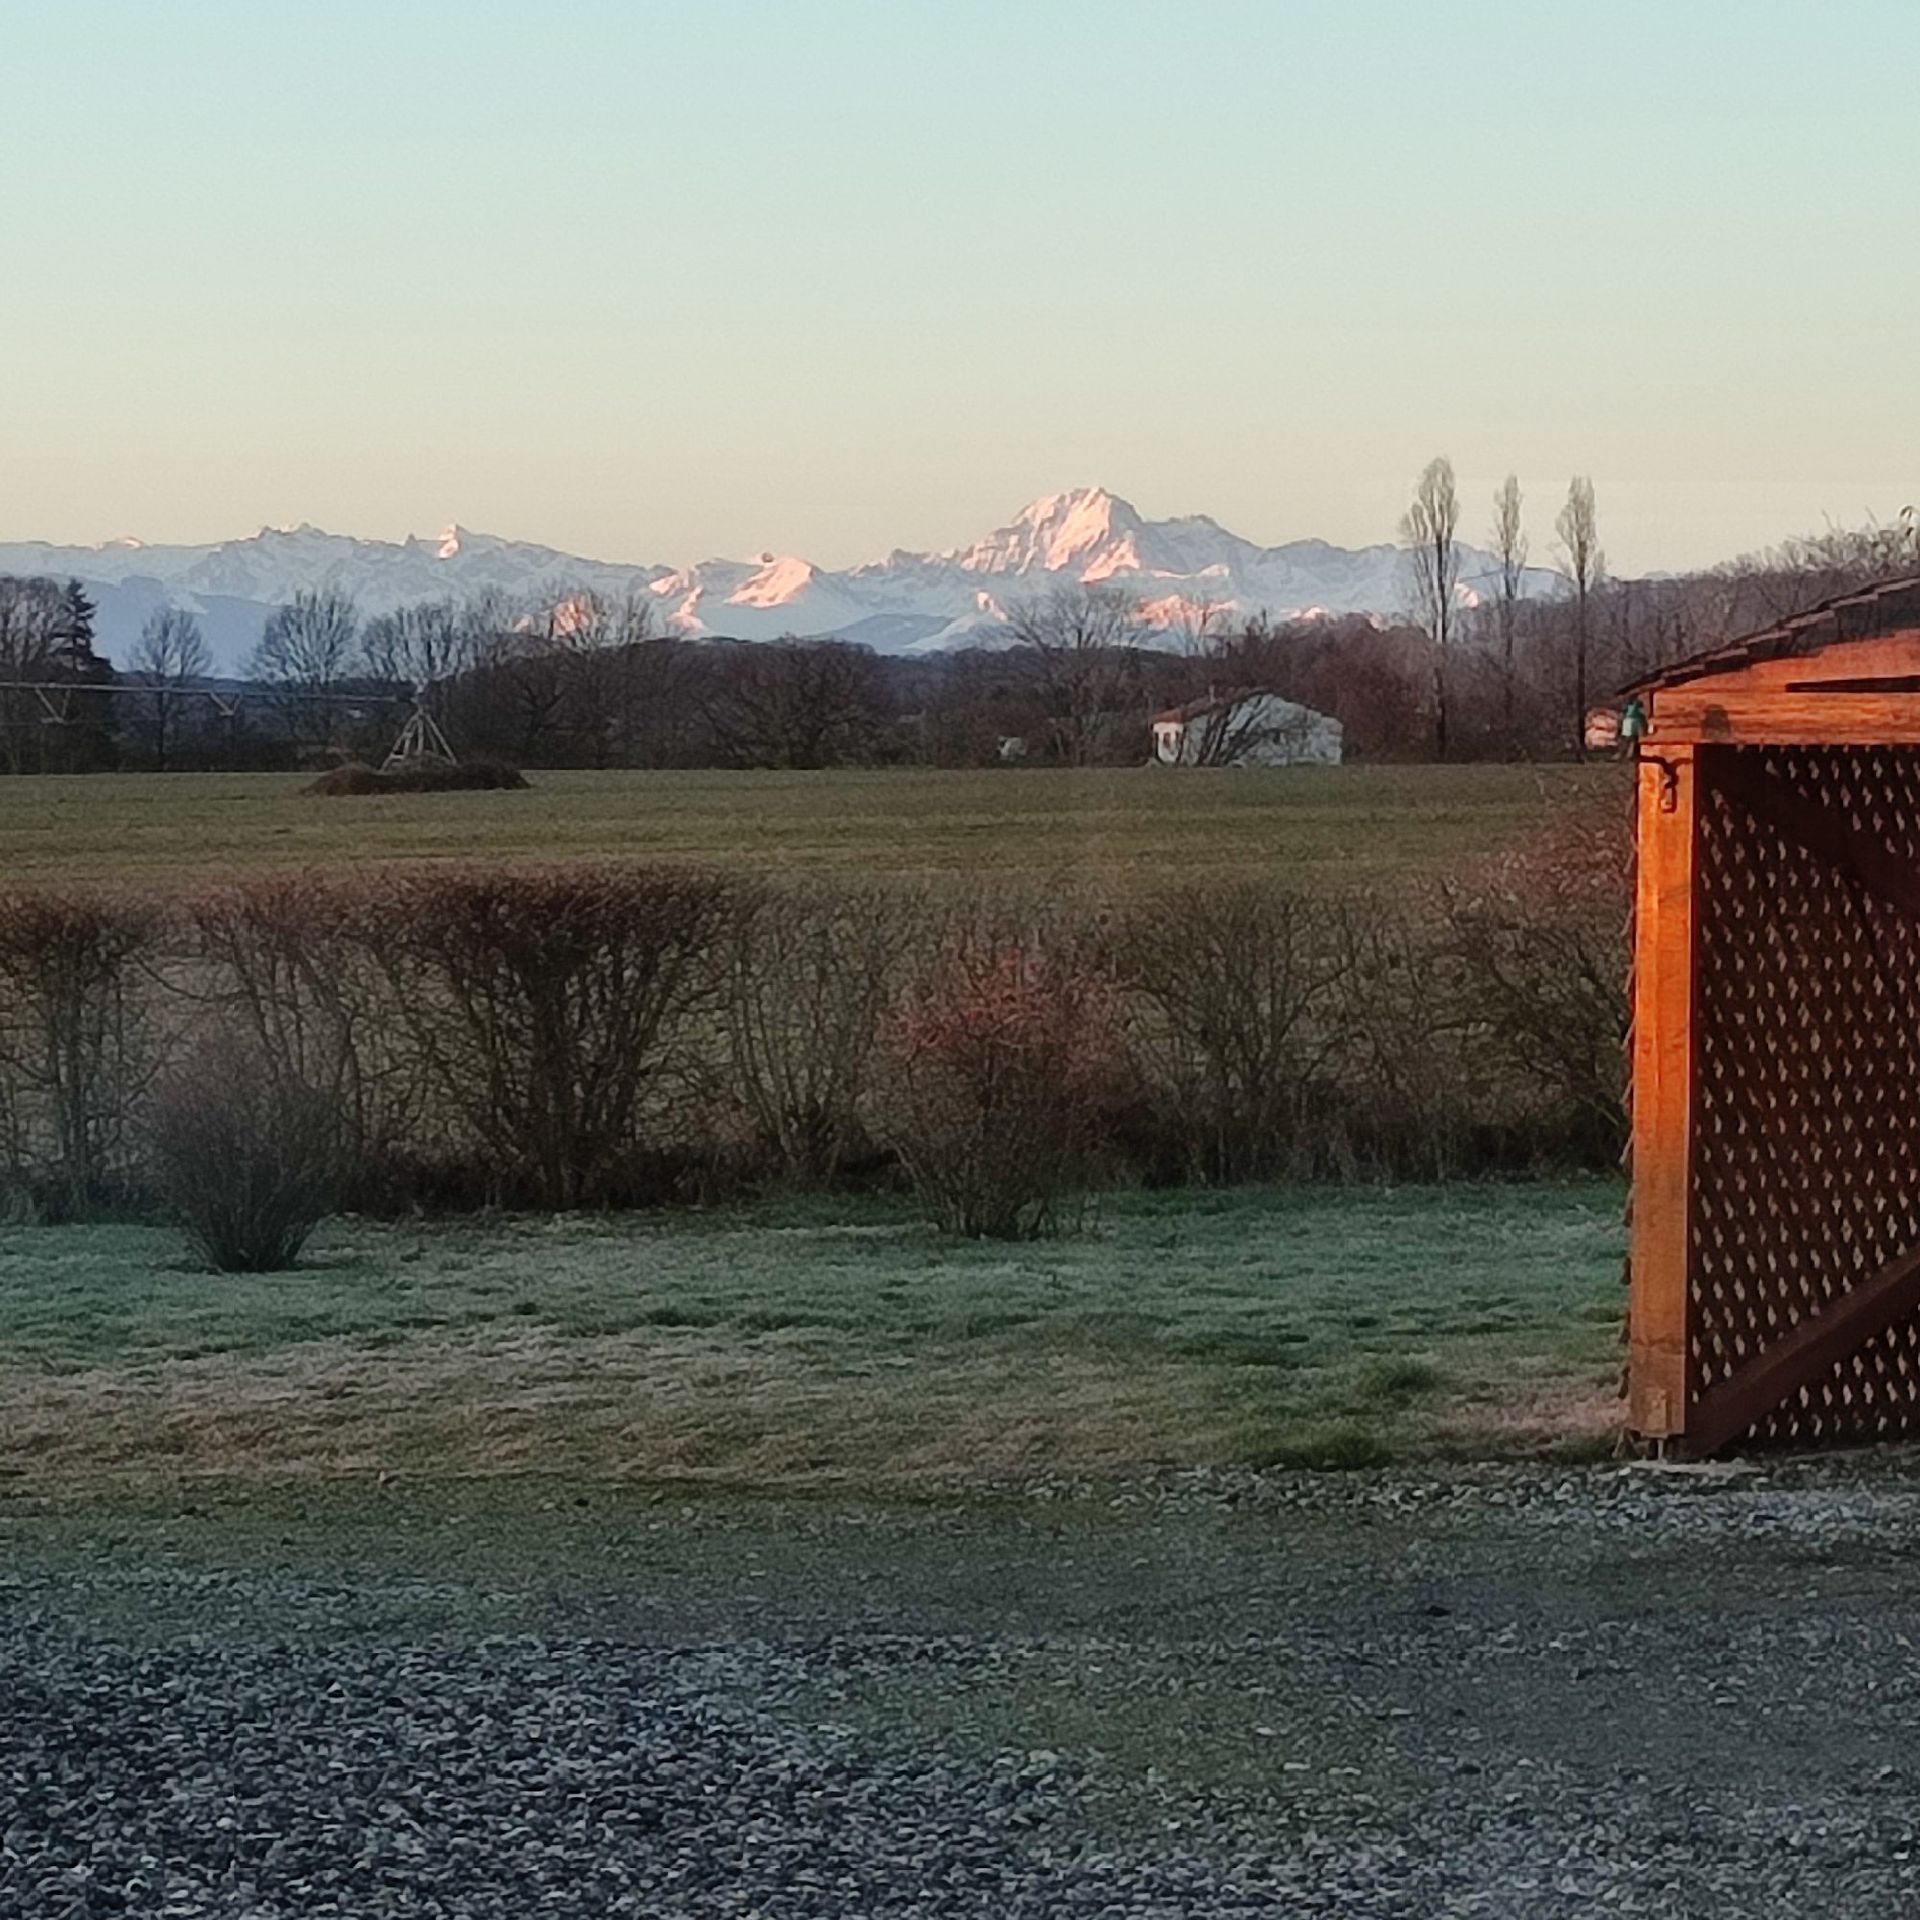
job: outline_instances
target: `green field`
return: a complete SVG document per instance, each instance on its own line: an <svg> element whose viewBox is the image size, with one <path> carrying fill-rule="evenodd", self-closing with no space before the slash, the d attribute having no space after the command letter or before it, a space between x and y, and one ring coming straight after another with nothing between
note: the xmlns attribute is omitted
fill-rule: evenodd
<svg viewBox="0 0 1920 1920"><path fill-rule="evenodd" d="M1400 1190L1274 1190L1110 1197L1088 1236L1013 1248L941 1241L893 1201L844 1199L653 1216L532 1218L402 1226L336 1222L298 1273L249 1279L193 1271L169 1232L128 1226L13 1229L0 1236L0 1472L37 1485L189 1475L263 1480L514 1475L869 1489L1131 1476L1167 1467L1352 1465L1399 1455L1588 1448L1612 1432L1619 1310L1619 1195L1609 1184Z"/></svg>
<svg viewBox="0 0 1920 1920"><path fill-rule="evenodd" d="M764 773L536 773L534 792L313 798L295 775L144 775L17 779L0 782L0 874L11 880L163 883L240 871L347 863L468 859L516 863L595 858L688 860L776 874L1020 875L1037 881L1081 878L1143 885L1213 871L1277 873L1308 887L1390 884L1409 875L1464 872L1491 853L1549 830L1558 810L1625 801L1621 768L1355 766L1335 769Z"/></svg>

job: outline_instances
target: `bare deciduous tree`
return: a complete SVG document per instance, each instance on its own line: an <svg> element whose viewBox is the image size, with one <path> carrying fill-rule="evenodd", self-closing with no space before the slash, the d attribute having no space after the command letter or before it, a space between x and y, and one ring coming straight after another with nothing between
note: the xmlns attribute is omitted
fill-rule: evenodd
<svg viewBox="0 0 1920 1920"><path fill-rule="evenodd" d="M1516 475L1509 474L1496 495L1492 546L1498 563L1497 614L1500 650L1503 748L1510 753L1515 742L1515 660L1518 610L1529 546L1522 518L1522 492Z"/></svg>
<svg viewBox="0 0 1920 1920"><path fill-rule="evenodd" d="M267 624L253 657L253 676L276 687L282 714L291 739L323 747L331 742L336 717L329 700L354 665L359 624L356 606L349 596L331 587L297 592L290 603L277 609Z"/></svg>
<svg viewBox="0 0 1920 1920"><path fill-rule="evenodd" d="M713 676L711 657L701 644L673 634L648 638L630 650L626 687L630 698L630 713L622 745L623 764L644 767L699 765L710 757L705 691Z"/></svg>
<svg viewBox="0 0 1920 1920"><path fill-rule="evenodd" d="M461 649L469 664L447 689L447 719L463 749L502 755L519 764L530 764L557 751L567 690L565 665L547 630L544 609L537 613L500 590L489 590L466 601L460 609Z"/></svg>
<svg viewBox="0 0 1920 1920"><path fill-rule="evenodd" d="M182 708L191 688L208 674L212 659L197 617L188 610L167 606L154 611L145 624L131 662L144 687L139 704L156 770L167 772Z"/></svg>
<svg viewBox="0 0 1920 1920"><path fill-rule="evenodd" d="M1590 478L1575 477L1570 484L1567 499L1556 520L1556 530L1574 600L1573 646L1574 686L1574 735L1576 756L1584 759L1591 632L1591 604L1593 589L1604 575L1604 557L1599 547L1594 489Z"/></svg>
<svg viewBox="0 0 1920 1920"><path fill-rule="evenodd" d="M1448 669L1455 624L1460 557L1457 536L1459 506L1451 461L1443 456L1432 461L1421 475L1413 501L1401 523L1401 535L1411 553L1414 587L1414 611L1431 644L1435 752L1444 761L1449 751Z"/></svg>
<svg viewBox="0 0 1920 1920"><path fill-rule="evenodd" d="M1276 749L1282 759L1302 754L1313 737L1320 716L1262 687L1228 689L1188 708L1179 744L1178 764L1205 767L1230 767L1249 762L1255 754Z"/></svg>
<svg viewBox="0 0 1920 1920"><path fill-rule="evenodd" d="M62 591L50 578L0 576L0 682L37 683L58 679L59 656L67 626ZM43 713L38 694L19 686L0 686L0 750L4 750L6 770L12 774L38 770Z"/></svg>
<svg viewBox="0 0 1920 1920"><path fill-rule="evenodd" d="M1189 659L1211 659L1222 651L1227 639L1227 622L1232 610L1231 602L1218 598L1199 597L1192 599L1181 598L1167 629L1182 654Z"/></svg>
<svg viewBox="0 0 1920 1920"><path fill-rule="evenodd" d="M883 675L871 650L845 641L801 640L789 635L773 642L744 643L728 651L712 684L707 715L714 739L729 760L744 766L807 769L872 761L891 705Z"/></svg>
<svg viewBox="0 0 1920 1920"><path fill-rule="evenodd" d="M457 676L474 662L475 630L462 608L451 600L416 603L368 620L361 637L362 665L370 678L423 692Z"/></svg>
<svg viewBox="0 0 1920 1920"><path fill-rule="evenodd" d="M1262 736L1260 721L1263 704L1257 697L1243 697L1230 690L1211 696L1208 701L1189 710L1180 736L1179 763L1207 767L1223 767L1235 765Z"/></svg>
<svg viewBox="0 0 1920 1920"><path fill-rule="evenodd" d="M1039 661L1042 696L1058 756L1072 767L1092 765L1099 759L1110 716L1128 708L1139 681L1138 639L1141 613L1131 595L1109 585L1061 585L1039 597L1016 606L1007 617L1006 631L1015 646L1030 651Z"/></svg>
<svg viewBox="0 0 1920 1920"><path fill-rule="evenodd" d="M675 738L677 716L656 711L661 699L680 695L683 680L673 643L655 637L655 605L642 593L616 597L553 582L525 601L491 592L463 605L448 637L455 663L443 682L446 721L458 744L503 754L520 763L572 764L603 768L628 762L636 738Z"/></svg>
<svg viewBox="0 0 1920 1920"><path fill-rule="evenodd" d="M1768 549L1727 562L1701 578L1722 586L1722 603L1711 637L1720 638L1745 628L1786 620L1817 603L1882 582L1920 574L1920 515L1909 505L1890 523L1872 519L1855 528L1830 524L1819 533L1794 537Z"/></svg>
<svg viewBox="0 0 1920 1920"><path fill-rule="evenodd" d="M505 626L486 637L480 665L469 686L465 703L474 732L485 746L522 764L539 763L555 750L567 695L565 662L540 635Z"/></svg>
<svg viewBox="0 0 1920 1920"><path fill-rule="evenodd" d="M565 663L565 724L573 739L573 755L584 764L602 769L613 764L634 729L634 707L640 683L640 649L654 634L654 607L651 600L635 592L616 598L588 590L570 592L551 598L543 627L549 649Z"/></svg>

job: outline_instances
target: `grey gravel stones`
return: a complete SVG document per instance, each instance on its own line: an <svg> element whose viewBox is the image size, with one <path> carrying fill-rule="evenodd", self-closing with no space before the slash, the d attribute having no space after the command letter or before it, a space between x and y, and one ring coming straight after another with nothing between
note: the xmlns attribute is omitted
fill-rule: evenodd
<svg viewBox="0 0 1920 1920"><path fill-rule="evenodd" d="M887 1604L862 1584L835 1626L823 1592L770 1601L757 1550L734 1606L623 1624L608 1595L517 1596L457 1582L265 1569L209 1571L122 1540L42 1565L28 1546L0 1574L0 1920L439 1920L654 1920L989 1920L1274 1915L1330 1920L1721 1920L1912 1920L1920 1892L1920 1475L1885 1460L1680 1475L1606 1468L1196 1480L1100 1498L1104 1518L1061 1542L1075 1571L1112 1589L937 1623L925 1592ZM996 1702L1075 1699L1078 1688L1126 1711L1056 1717L1062 1728L1143 1726L1173 1744L1193 1721L1239 1764L1231 1778L1063 1737L1012 1747L978 1736ZM1192 1563L1227 1599L1204 1618L1170 1619L1132 1600L1126 1568ZM1055 1502L1013 1517L953 1517L949 1569L1054 1536ZM894 1522L869 1511L838 1540L884 1570Z"/></svg>
<svg viewBox="0 0 1920 1920"><path fill-rule="evenodd" d="M1272 1909L1225 1864L1171 1848L1101 1849L1070 1829L1073 1787L1052 1757L994 1771L860 1756L844 1737L794 1731L713 1697L716 1661L590 1644L230 1649L207 1643L141 1648L76 1638L43 1616L15 1619L0 1657L0 1913L8 1920L88 1920L107 1915L306 1920L327 1916L897 1915L901 1916L1251 1914Z"/></svg>

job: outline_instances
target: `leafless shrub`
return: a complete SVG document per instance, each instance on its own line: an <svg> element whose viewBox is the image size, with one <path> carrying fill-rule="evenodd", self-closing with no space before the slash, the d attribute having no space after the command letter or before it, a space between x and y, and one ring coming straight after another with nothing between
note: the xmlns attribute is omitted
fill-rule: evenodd
<svg viewBox="0 0 1920 1920"><path fill-rule="evenodd" d="M389 1006L435 1099L471 1146L488 1159L506 1196L552 1210L613 1203L623 1197L641 1139L645 1102L664 1080L681 1024L718 992L714 944L732 907L729 884L698 871L663 869L570 869L507 875L459 873L413 875L394 884L384 925L362 934L390 982Z"/></svg>
<svg viewBox="0 0 1920 1920"><path fill-rule="evenodd" d="M1627 886L1624 824L1602 818L1559 822L1551 840L1493 865L1474 887L1442 889L1428 900L1355 905L1344 914L1350 961L1338 988L1340 1113L1353 1166L1434 1179L1558 1163L1611 1164L1624 1142L1623 1056L1628 1016Z"/></svg>
<svg viewBox="0 0 1920 1920"><path fill-rule="evenodd" d="M1367 1175L1432 1178L1610 1156L1623 1133L1620 1054L1626 1016L1624 825L1611 817L1557 822L1554 835L1462 886L1417 898L1327 904L1251 880L1200 880L1145 898L1102 904L1061 877L1043 887L758 889L674 869L273 877L207 890L166 915L101 897L0 891L0 1186L13 1208L67 1216L134 1192L140 1112L165 1053L210 1032L229 1034L276 1097L325 1100L341 1143L334 1170L344 1204L571 1208L690 1194L717 1200L772 1167L792 1182L830 1184L899 1161L941 1221L963 1233L1024 1235L1068 1224L1095 1173L1130 1161L1150 1177L1206 1180Z"/></svg>
<svg viewBox="0 0 1920 1920"><path fill-rule="evenodd" d="M1322 1153L1338 1171L1445 1179L1474 1169L1484 1158L1474 1146L1486 1105L1473 1057L1462 1033L1458 973L1438 918L1408 903L1345 902L1336 924L1343 950L1332 1014L1339 1035L1338 1096L1322 1116Z"/></svg>
<svg viewBox="0 0 1920 1920"><path fill-rule="evenodd" d="M1116 935L1116 961L1122 981L1142 1005L1132 1030L1145 1081L1161 1104L1184 1174L1209 1181L1229 1182L1298 1168L1316 1090L1338 1040L1325 1016L1352 952L1336 934L1335 915L1324 905L1257 881L1192 882L1157 895L1122 916Z"/></svg>
<svg viewBox="0 0 1920 1920"><path fill-rule="evenodd" d="M216 1272L272 1272L292 1267L314 1229L337 1204L347 1160L347 1135L337 1103L318 1089L287 1079L256 1044L228 1036L212 1038L169 1072L155 1091L147 1128L148 1158L153 1185L195 1252Z"/></svg>
<svg viewBox="0 0 1920 1920"><path fill-rule="evenodd" d="M966 1237L1024 1239L1071 1227L1092 1180L1107 1119L1124 1098L1125 1056L1117 1000L1110 980L1070 944L1050 946L1017 929L967 932L953 941L939 963L908 990L887 1020L883 1036L887 1071L879 1099L882 1128L938 1226Z"/></svg>
<svg viewBox="0 0 1920 1920"><path fill-rule="evenodd" d="M261 1069L283 1088L310 1088L328 1097L339 1116L352 1157L351 1197L364 1204L377 1198L391 1163L431 1129L423 1073L392 997L393 979L377 958L391 925L390 888L313 874L259 878L205 892L186 901L182 911L193 938L193 953L175 980L179 994L249 1041Z"/></svg>
<svg viewBox="0 0 1920 1920"><path fill-rule="evenodd" d="M822 889L763 889L743 898L729 945L722 1019L729 1090L744 1108L760 1143L771 1151L785 1177L807 1185L827 1182L869 1148L864 1109L872 1079L880 1027L898 992L902 969L934 909L923 894L881 884Z"/></svg>
<svg viewBox="0 0 1920 1920"><path fill-rule="evenodd" d="M144 963L151 957L157 923L151 911L127 901L70 892L0 892L0 1144L8 1183L57 1216L74 1217L107 1198L126 1176L129 1126L157 1059Z"/></svg>
<svg viewBox="0 0 1920 1920"><path fill-rule="evenodd" d="M1447 899L1451 946L1459 963L1466 1015L1489 1051L1509 1068L1561 1124L1575 1157L1601 1162L1618 1156L1626 1139L1624 1052L1628 1029L1629 840L1625 819L1613 811L1559 823L1551 836L1496 864L1472 890L1455 891Z"/></svg>

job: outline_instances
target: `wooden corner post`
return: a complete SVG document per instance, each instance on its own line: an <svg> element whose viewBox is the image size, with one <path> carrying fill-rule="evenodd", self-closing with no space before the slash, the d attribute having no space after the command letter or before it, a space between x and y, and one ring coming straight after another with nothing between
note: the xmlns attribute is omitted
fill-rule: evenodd
<svg viewBox="0 0 1920 1920"><path fill-rule="evenodd" d="M1697 806L1695 750L1693 745L1647 746L1638 761L1632 1068L1632 1171L1628 1418L1633 1433L1654 1443L1683 1442L1689 1410L1689 1241L1692 1194L1693 1012L1695 995Z"/></svg>

